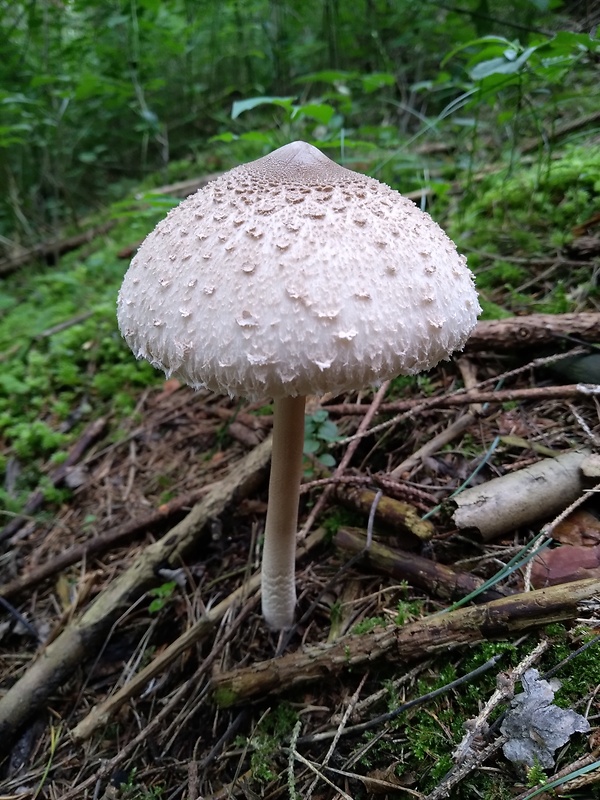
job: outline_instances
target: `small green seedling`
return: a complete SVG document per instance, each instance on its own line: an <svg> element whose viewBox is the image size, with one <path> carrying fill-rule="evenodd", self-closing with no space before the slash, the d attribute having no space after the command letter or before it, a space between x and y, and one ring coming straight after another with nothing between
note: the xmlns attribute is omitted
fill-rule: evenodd
<svg viewBox="0 0 600 800"><path fill-rule="evenodd" d="M305 456L313 457L324 466L330 468L335 467L336 459L326 450L330 445L340 440L340 436L336 424L329 419L328 412L324 409L320 409L312 414L305 417L305 434L303 451ZM305 471L305 475L312 475L314 471L309 466Z"/></svg>

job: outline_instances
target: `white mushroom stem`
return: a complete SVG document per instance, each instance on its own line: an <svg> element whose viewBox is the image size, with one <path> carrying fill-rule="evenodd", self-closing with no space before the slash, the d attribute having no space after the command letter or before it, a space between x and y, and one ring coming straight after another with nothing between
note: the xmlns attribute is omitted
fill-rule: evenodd
<svg viewBox="0 0 600 800"><path fill-rule="evenodd" d="M295 579L295 557L300 481L301 481L304 438L305 397L285 397L274 400L273 443L267 514L266 518L262 566L262 577L261 590L263 615L270 628L277 630L292 627L296 602Z"/></svg>

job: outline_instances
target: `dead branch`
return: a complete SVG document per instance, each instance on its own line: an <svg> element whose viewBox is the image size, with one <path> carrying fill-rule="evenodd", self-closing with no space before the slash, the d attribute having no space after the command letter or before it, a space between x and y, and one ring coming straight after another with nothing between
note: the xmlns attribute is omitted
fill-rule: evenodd
<svg viewBox="0 0 600 800"><path fill-rule="evenodd" d="M396 662L412 661L430 655L447 654L449 650L499 636L503 637L554 622L572 619L578 615L578 604L600 593L600 579L587 579L544 589L514 595L477 606L430 616L406 626L392 625L359 635L349 635L334 642L312 647L247 667L213 675L214 698L220 707L228 707L246 702L257 696L263 697L330 677L384 657Z"/></svg>
<svg viewBox="0 0 600 800"><path fill-rule="evenodd" d="M340 528L334 539L335 546L351 553L364 552L364 562L400 581L406 581L411 585L428 591L446 601L453 602L479 589L485 581L467 572L459 571L447 566L406 551L392 548L378 541L373 541L367 552L366 548L366 533L359 529ZM495 588L483 592L478 599L482 602L491 601L506 596L509 592Z"/></svg>
<svg viewBox="0 0 600 800"><path fill-rule="evenodd" d="M211 609L181 636L173 642L139 673L116 693L94 708L72 731L72 737L76 740L87 739L99 725L107 723L112 716L126 701L142 692L148 682L161 673L177 658L194 644L210 633L230 608L257 590L260 585L260 572L256 572L248 581ZM298 545L296 557L300 558L324 540L325 529L318 529Z"/></svg>
<svg viewBox="0 0 600 800"><path fill-rule="evenodd" d="M480 412L475 413L467 412L454 421L446 428L427 442L416 451L405 459L389 473L392 478L396 479L409 472L420 464L424 459L440 450L444 446L452 441L463 433L477 420L477 416ZM480 404L474 404L474 407L481 408Z"/></svg>
<svg viewBox="0 0 600 800"><path fill-rule="evenodd" d="M261 480L271 455L271 439L269 438L237 463L229 476L215 485L210 492L184 519L157 541L145 548L129 568L101 593L81 616L70 623L56 639L46 646L24 674L0 700L0 753L9 749L24 722L43 705L48 698L70 675L79 665L92 656L112 625L148 587L156 584L158 568L178 568L185 556L197 542L198 538L210 520L219 517L228 505L253 491Z"/></svg>
<svg viewBox="0 0 600 800"><path fill-rule="evenodd" d="M486 541L541 519L550 519L583 494L586 487L582 467L589 455L589 451L579 450L562 454L554 458L544 459L530 466L494 479L479 486L467 489L452 500L457 507L453 515L453 520L459 529L472 528L477 529Z"/></svg>
<svg viewBox="0 0 600 800"><path fill-rule="evenodd" d="M521 152L526 153L544 147L547 143L555 140L575 131L593 124L600 120L600 111L596 111L578 118L556 126L552 129L545 132L543 136L532 137L524 141L521 147Z"/></svg>
<svg viewBox="0 0 600 800"><path fill-rule="evenodd" d="M88 425L77 442L72 447L65 461L50 472L48 477L53 486L59 486L66 479L69 469L79 461L85 452L102 434L106 426L106 419L99 418ZM0 530L0 542L4 541L14 535L27 521L27 516L38 510L44 502L44 493L38 490L30 495L23 510L23 516L16 516Z"/></svg>
<svg viewBox="0 0 600 800"><path fill-rule="evenodd" d="M170 519L195 505L213 487L205 486L175 498L152 513L125 523L92 538L81 544L72 546L49 561L26 572L0 587L0 598L13 597L55 575L70 566L91 556L105 552L116 545L165 525Z"/></svg>
<svg viewBox="0 0 600 800"><path fill-rule="evenodd" d="M389 381L385 381L378 389L370 403L365 409L364 416L359 425L357 433L361 434L361 431L368 429L371 421L378 411L385 395L389 387ZM324 490L311 510L300 532L300 539L307 535L318 516L322 511L330 497L334 489L334 485L329 485ZM343 476L359 444L359 439L350 442L334 472L332 477L336 479Z"/></svg>
<svg viewBox="0 0 600 800"><path fill-rule="evenodd" d="M81 233L61 239L39 244L25 251L13 256L0 260L0 275L5 275L34 260L52 258L57 260L58 256L76 249L109 231L115 224L115 220L110 220Z"/></svg>
<svg viewBox="0 0 600 800"><path fill-rule="evenodd" d="M420 519L419 515L415 507L407 503L388 497L382 496L378 503L375 517L377 521L393 528L396 535L404 536L412 546L421 542L430 540L435 532L434 526L429 521ZM376 493L372 490L341 483L335 486L335 494L341 502L368 515L375 499Z"/></svg>
<svg viewBox="0 0 600 800"><path fill-rule="evenodd" d="M399 413L413 410L417 407L421 410L428 410L442 408L460 407L476 403L492 403L499 404L515 401L541 401L588 397L595 394L600 394L600 388L594 384L570 384L561 386L550 386L492 391L463 391L455 394L435 396L424 399L420 397L409 400L402 400L383 404L378 408L378 413ZM362 405L351 403L323 405L329 413L342 416L363 415L371 408L369 404Z"/></svg>
<svg viewBox="0 0 600 800"><path fill-rule="evenodd" d="M568 336L592 343L600 340L600 312L578 312L563 314L535 314L496 320L478 322L464 349L469 352L491 349L513 350L518 348L555 342L562 337Z"/></svg>

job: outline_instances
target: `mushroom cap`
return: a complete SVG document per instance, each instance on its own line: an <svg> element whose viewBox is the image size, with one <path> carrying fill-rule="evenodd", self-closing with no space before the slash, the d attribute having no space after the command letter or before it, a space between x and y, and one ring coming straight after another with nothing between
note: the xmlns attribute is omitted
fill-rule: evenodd
<svg viewBox="0 0 600 800"><path fill-rule="evenodd" d="M399 375L427 370L464 345L480 311L473 279L465 260L441 228L412 202L379 181L339 166L311 145L298 140L262 158L229 171L183 201L145 239L127 271L117 302L120 331L135 354L192 386L254 399L349 391Z"/></svg>

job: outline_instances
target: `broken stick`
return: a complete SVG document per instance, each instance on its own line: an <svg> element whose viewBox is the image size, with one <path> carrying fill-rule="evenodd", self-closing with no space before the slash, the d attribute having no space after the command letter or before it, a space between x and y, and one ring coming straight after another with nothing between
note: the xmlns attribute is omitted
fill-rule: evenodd
<svg viewBox="0 0 600 800"><path fill-rule="evenodd" d="M306 648L298 652L258 663L252 666L217 674L213 678L214 697L219 706L228 707L246 702L252 698L266 696L324 679L347 670L356 671L356 667L386 656L395 662L407 662L431 655L446 654L449 650L498 636L504 637L536 627L577 617L579 604L600 592L600 579L587 579L553 587L517 594L481 605L451 612L433 615L405 626L392 625L362 634L345 636L335 642Z"/></svg>
<svg viewBox="0 0 600 800"><path fill-rule="evenodd" d="M365 532L352 528L339 528L333 543L339 548L350 553L364 553L364 560L377 569L392 576L399 581L407 581L410 585L427 590L439 598L449 602L454 602L478 590L484 583L483 579L464 571L459 571L445 565L406 551L392 548L378 541L373 541L366 551L367 536ZM491 588L478 595L479 602L495 600L511 593L497 588Z"/></svg>
<svg viewBox="0 0 600 800"><path fill-rule="evenodd" d="M55 640L45 647L24 674L0 700L0 754L9 750L22 726L65 681L79 665L94 654L112 625L146 589L161 580L157 573L159 567L179 568L182 560L197 542L198 536L210 520L218 517L234 501L250 494L261 480L271 455L270 437L234 465L232 474L214 486L210 492L184 519L157 541L146 547L129 568L97 596L88 609L78 618L71 622Z"/></svg>

